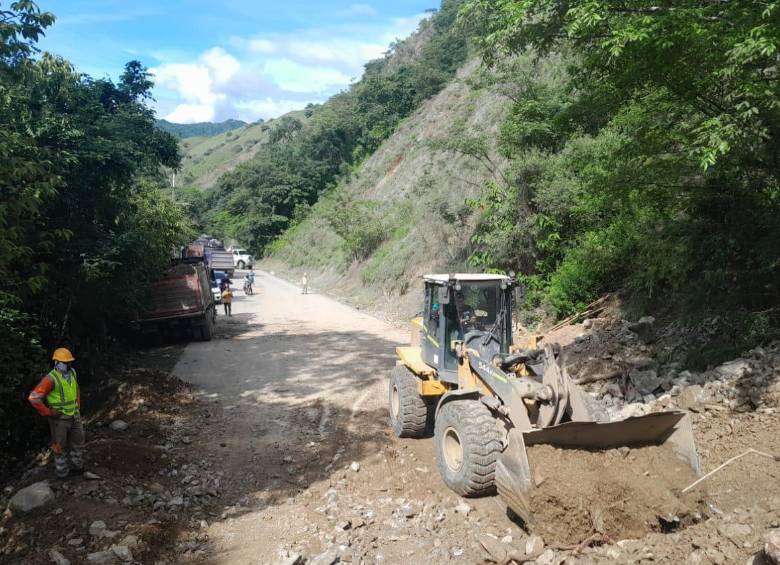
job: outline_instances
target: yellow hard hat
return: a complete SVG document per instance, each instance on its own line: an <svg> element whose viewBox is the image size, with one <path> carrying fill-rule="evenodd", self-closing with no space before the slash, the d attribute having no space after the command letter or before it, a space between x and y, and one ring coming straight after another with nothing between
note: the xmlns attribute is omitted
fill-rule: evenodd
<svg viewBox="0 0 780 565"><path fill-rule="evenodd" d="M53 353L52 360L68 363L75 361L75 359L68 348L57 348Z"/></svg>

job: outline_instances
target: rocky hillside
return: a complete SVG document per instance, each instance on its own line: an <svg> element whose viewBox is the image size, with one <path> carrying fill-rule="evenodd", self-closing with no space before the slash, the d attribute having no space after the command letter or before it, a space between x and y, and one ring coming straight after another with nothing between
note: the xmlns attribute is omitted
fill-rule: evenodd
<svg viewBox="0 0 780 565"><path fill-rule="evenodd" d="M478 61L472 60L463 66L448 86L407 118L373 155L360 165L348 180L317 203L307 218L284 235L274 246L264 264L267 268L296 277L306 271L312 275L315 288L341 296L359 306L366 306L405 317L419 307L418 278L425 272L463 270L470 251L470 241L478 216L467 201L479 195L482 186L505 165L497 155L494 141L497 129L509 106L509 100L490 90L473 86L482 70ZM352 255L343 235L339 235L339 216L342 211L361 213L360 203L366 204L372 219L381 225L379 240L371 252L357 258ZM452 135L484 142L489 158L496 168L492 171L478 160L461 152L441 149L444 139Z"/></svg>

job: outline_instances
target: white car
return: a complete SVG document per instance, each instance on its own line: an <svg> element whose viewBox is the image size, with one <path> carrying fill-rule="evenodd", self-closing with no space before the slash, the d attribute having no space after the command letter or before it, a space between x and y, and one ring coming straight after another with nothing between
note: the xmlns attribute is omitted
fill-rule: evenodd
<svg viewBox="0 0 780 565"><path fill-rule="evenodd" d="M237 248L232 248L230 251L232 252L233 256L234 267L238 269L253 268L255 263L255 260L253 256L249 254L246 250Z"/></svg>

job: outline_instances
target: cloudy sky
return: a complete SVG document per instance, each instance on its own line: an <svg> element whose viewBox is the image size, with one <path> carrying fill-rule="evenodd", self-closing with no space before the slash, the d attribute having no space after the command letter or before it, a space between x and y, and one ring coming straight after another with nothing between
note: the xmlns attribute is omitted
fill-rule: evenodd
<svg viewBox="0 0 780 565"><path fill-rule="evenodd" d="M41 9L53 12L58 19L40 43L40 47L68 58L80 70L96 77L117 78L127 60L138 59L155 74L155 92L157 116L183 123L239 118L248 121L268 118L324 100L360 76L364 62L382 55L392 40L405 37L416 28L426 9L438 7L438 0L379 0L370 2L281 0L271 1L230 0L38 0Z"/></svg>

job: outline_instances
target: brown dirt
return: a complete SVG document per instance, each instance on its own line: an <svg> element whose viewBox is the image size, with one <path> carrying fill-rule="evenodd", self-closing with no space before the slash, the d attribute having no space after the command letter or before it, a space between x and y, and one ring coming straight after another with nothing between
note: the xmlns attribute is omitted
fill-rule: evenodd
<svg viewBox="0 0 780 565"><path fill-rule="evenodd" d="M674 529L679 525L689 523L697 513L700 503L698 495L680 495L681 490L696 479L694 472L665 447L649 447L620 451L595 452L557 448L550 446L532 446L528 451L530 464L538 484L531 496L531 503L535 513L531 530L541 535L546 541L564 544L577 544L597 533L614 540L643 537L650 532Z"/></svg>

